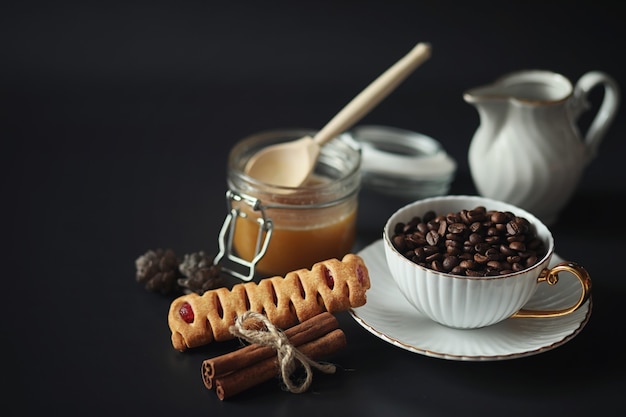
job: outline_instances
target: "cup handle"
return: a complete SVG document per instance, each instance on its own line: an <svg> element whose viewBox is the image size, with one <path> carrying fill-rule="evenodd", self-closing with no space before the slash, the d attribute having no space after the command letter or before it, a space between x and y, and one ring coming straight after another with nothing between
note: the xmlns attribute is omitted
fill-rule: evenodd
<svg viewBox="0 0 626 417"><path fill-rule="evenodd" d="M587 271L581 266L572 262L562 262L551 268L545 268L537 279L537 283L545 282L551 285L555 285L558 281L558 273L564 271L572 273L579 281L582 287L580 296L577 302L570 307L558 310L538 310L522 309L510 317L517 318L535 318L558 317L567 315L575 311L588 300L591 293L591 280Z"/></svg>
<svg viewBox="0 0 626 417"><path fill-rule="evenodd" d="M584 137L584 142L588 150L587 162L593 159L596 155L598 147L605 134L616 115L620 101L620 91L617 82L610 76L604 72L596 71L591 71L584 74L577 82L574 89L574 96L573 104L571 108L574 120L578 119L581 113L589 109L590 105L587 99L591 90L598 86L604 86L604 94L602 102Z"/></svg>

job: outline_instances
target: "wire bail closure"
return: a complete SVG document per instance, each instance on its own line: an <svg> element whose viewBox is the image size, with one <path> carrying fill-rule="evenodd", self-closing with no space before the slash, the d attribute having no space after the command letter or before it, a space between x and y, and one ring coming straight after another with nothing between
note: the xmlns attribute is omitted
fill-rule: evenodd
<svg viewBox="0 0 626 417"><path fill-rule="evenodd" d="M214 259L215 266L224 258L233 263L247 269L247 273L243 273L223 265L221 267L223 271L231 275L244 281L249 281L253 279L256 265L265 254L273 231L273 221L267 217L264 207L259 199L244 194L236 193L229 189L226 193L227 206L229 211L225 219L219 234L219 252ZM252 208L255 212L260 212L260 217L256 220L259 224L259 230L257 236L255 250L255 254L252 260L246 260L238 256L233 253L233 239L235 232L237 217L247 218L248 214L233 206L233 202L241 202L246 204Z"/></svg>

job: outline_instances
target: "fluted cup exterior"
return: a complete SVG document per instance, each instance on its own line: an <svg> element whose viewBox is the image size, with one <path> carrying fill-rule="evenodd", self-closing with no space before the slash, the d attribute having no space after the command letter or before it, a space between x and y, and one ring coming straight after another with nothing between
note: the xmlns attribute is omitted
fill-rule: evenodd
<svg viewBox="0 0 626 417"><path fill-rule="evenodd" d="M431 319L445 326L464 329L485 327L507 319L522 308L534 294L539 284L537 280L542 270L548 267L554 248L553 238L546 226L530 213L509 204L487 198L470 196L444 196L417 201L401 208L388 219L383 234L386 260L391 274L403 295L412 306ZM391 240L395 224L399 222L405 223L415 216L420 216L432 209L438 214L470 210L478 206L484 206L489 210L509 211L520 217L524 217L531 223L539 237L544 241L547 252L535 265L526 270L505 275L482 277L469 277L440 272L419 265L406 258L393 247Z"/></svg>

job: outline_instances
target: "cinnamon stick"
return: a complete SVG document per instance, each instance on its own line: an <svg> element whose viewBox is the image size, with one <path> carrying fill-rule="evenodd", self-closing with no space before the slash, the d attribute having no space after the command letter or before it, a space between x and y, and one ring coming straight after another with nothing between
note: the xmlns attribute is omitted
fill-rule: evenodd
<svg viewBox="0 0 626 417"><path fill-rule="evenodd" d="M214 383L217 395L220 400L224 400L244 391L254 386L278 376L279 372L277 358L274 356L228 374L215 378ZM344 332L340 329L335 329L325 335L301 345L297 348L305 355L314 360L330 355L345 347L347 343Z"/></svg>
<svg viewBox="0 0 626 417"><path fill-rule="evenodd" d="M275 357L277 353L273 348L256 344L252 344L235 351L203 361L202 366L202 379L207 389L213 389L215 378L260 362L268 358ZM293 346L297 347L303 344L319 338L333 330L338 328L338 322L335 316L328 312L323 312L301 323L287 329L283 332Z"/></svg>

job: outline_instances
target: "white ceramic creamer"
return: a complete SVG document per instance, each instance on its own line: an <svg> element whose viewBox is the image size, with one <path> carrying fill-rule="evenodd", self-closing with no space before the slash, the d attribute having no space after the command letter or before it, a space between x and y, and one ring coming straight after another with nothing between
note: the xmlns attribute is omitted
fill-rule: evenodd
<svg viewBox="0 0 626 417"><path fill-rule="evenodd" d="M480 124L471 141L468 154L470 171L477 190L483 196L510 203L531 212L547 224L553 223L562 209L567 204L578 184L585 167L595 156L598 146L616 115L620 99L619 87L613 78L603 72L593 71L584 74L574 86L564 75L544 70L523 70L508 74L491 84L470 89L464 93L465 101L475 106L479 114ZM577 123L579 116L591 107L587 96L594 87L604 87L604 95L598 111L586 132L581 133Z"/></svg>

